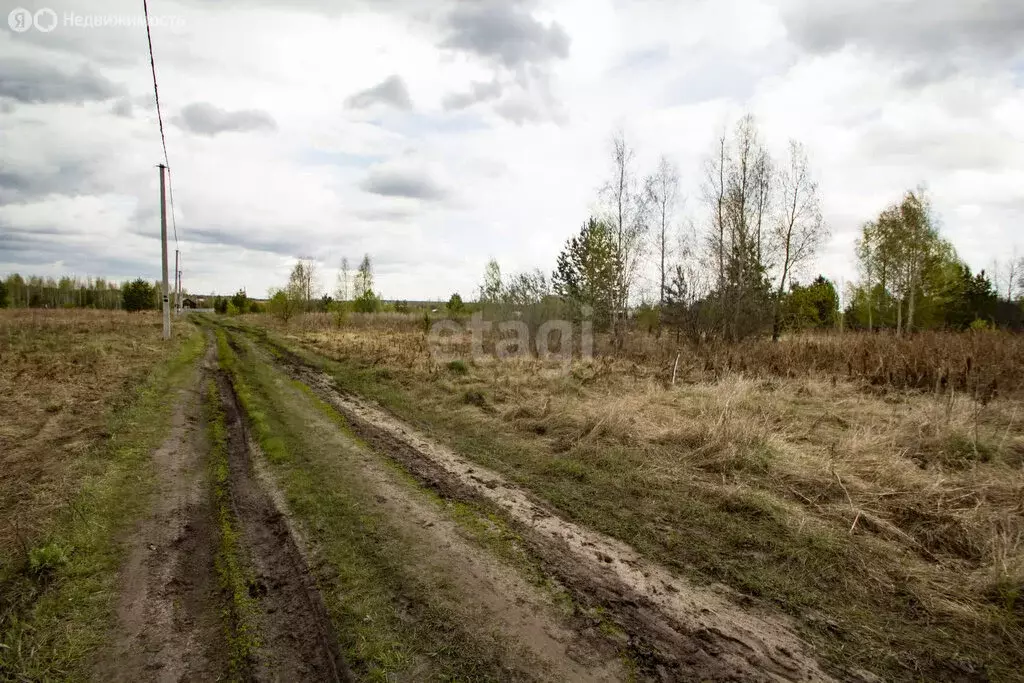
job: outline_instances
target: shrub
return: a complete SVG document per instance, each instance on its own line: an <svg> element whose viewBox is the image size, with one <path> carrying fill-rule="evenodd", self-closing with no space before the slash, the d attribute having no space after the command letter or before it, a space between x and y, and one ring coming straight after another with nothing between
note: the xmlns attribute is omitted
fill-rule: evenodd
<svg viewBox="0 0 1024 683"><path fill-rule="evenodd" d="M290 298L286 292L282 290L276 290L272 295L267 305L269 311L285 323L294 315L296 308L294 300Z"/></svg>
<svg viewBox="0 0 1024 683"><path fill-rule="evenodd" d="M394 308L395 312L404 314L409 312L409 307L407 301L403 300L395 301Z"/></svg>
<svg viewBox="0 0 1024 683"><path fill-rule="evenodd" d="M368 290L362 294L352 302L354 311L358 313L376 313L380 308L381 303L379 297L372 291Z"/></svg>
<svg viewBox="0 0 1024 683"><path fill-rule="evenodd" d="M493 410L487 402L486 396L482 392L474 390L469 390L464 392L462 400L464 404L476 406L486 411L491 412Z"/></svg>
<svg viewBox="0 0 1024 683"><path fill-rule="evenodd" d="M452 294L446 305L448 312L452 315L460 315L464 310L464 304L460 295L457 292Z"/></svg>
<svg viewBox="0 0 1024 683"><path fill-rule="evenodd" d="M330 309L333 314L334 323L337 328L341 328L347 320L348 316L348 306L347 302L337 301L332 303Z"/></svg>
<svg viewBox="0 0 1024 683"><path fill-rule="evenodd" d="M245 290L240 290L230 298L230 302L234 307L236 312L243 312L247 310L247 296Z"/></svg>
<svg viewBox="0 0 1024 683"><path fill-rule="evenodd" d="M156 298L156 291L154 286L140 277L124 286L122 293L122 300L125 311L134 312L153 309Z"/></svg>
<svg viewBox="0 0 1024 683"><path fill-rule="evenodd" d="M29 552L29 571L33 576L42 577L50 574L68 562L68 558L67 553L63 547L53 542L32 548Z"/></svg>
<svg viewBox="0 0 1024 683"><path fill-rule="evenodd" d="M648 303L642 303L636 310L635 317L637 328L649 334L657 330L660 324L660 314L658 309Z"/></svg>
<svg viewBox="0 0 1024 683"><path fill-rule="evenodd" d="M8 305L8 295L6 282L0 279L0 308L6 308Z"/></svg>
<svg viewBox="0 0 1024 683"><path fill-rule="evenodd" d="M457 360L450 361L447 365L448 370L456 374L463 375L468 374L468 368L465 362L457 359Z"/></svg>

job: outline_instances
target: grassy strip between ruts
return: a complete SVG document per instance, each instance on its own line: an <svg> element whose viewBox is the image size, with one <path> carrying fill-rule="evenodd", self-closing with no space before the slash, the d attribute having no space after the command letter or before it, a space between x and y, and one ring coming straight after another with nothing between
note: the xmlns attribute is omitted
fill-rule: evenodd
<svg viewBox="0 0 1024 683"><path fill-rule="evenodd" d="M325 357L260 329L240 327L280 356L293 355L333 376L339 388L378 402L396 415L478 463L499 472L553 504L570 519L626 541L647 556L698 581L718 580L781 608L798 618L801 631L829 661L842 667L865 668L895 681L957 677L966 680L1023 680L1020 612L1011 602L975 605L976 615L964 609L943 609L943 590L933 589L931 573L938 575L943 567L920 562L908 568L874 537L816 523L792 524L777 501L760 490L758 458L782 458L760 443L739 454L751 459L749 476L745 469L733 478L741 484L682 476L669 481L654 476L647 464L658 455L687 452L686 444L634 443L621 439L576 439L569 452L554 451L550 439L516 429L500 415L468 406L458 381L442 375L432 379L407 377L401 370L353 356ZM961 595L950 587L948 605L956 607Z"/></svg>
<svg viewBox="0 0 1024 683"><path fill-rule="evenodd" d="M365 447L352 436L341 416L241 347L241 354L230 348L223 330L217 332L223 367L230 371L237 394L273 473L317 557L318 579L350 667L360 679L390 681L394 675L445 680L499 680L507 678L498 654L504 645L485 634L468 632L445 598L445 587L420 574L410 560L410 547L375 504L351 463L366 456ZM315 432L308 415L318 411L338 428L339 438L324 439Z"/></svg>
<svg viewBox="0 0 1024 683"><path fill-rule="evenodd" d="M115 412L108 421L110 438L86 455L79 492L64 513L59 516L45 538L27 550L27 558L21 569L0 577L0 593L5 600L0 618L0 678L19 680L81 680L87 678L92 659L107 639L114 616L117 574L124 556L124 548L118 541L147 509L154 482L150 454L167 434L174 404L179 400L179 390L188 383L204 347L203 335L195 329L165 363L157 365L134 397Z"/></svg>
<svg viewBox="0 0 1024 683"><path fill-rule="evenodd" d="M219 584L229 598L223 609L223 619L229 651L229 676L231 680L243 680L249 677L255 652L259 646L257 607L249 593L250 575L240 549L237 529L230 499L227 430L219 390L215 381L210 379L207 386L204 412L211 445L210 474L219 538L215 561Z"/></svg>
<svg viewBox="0 0 1024 683"><path fill-rule="evenodd" d="M638 667L632 653L627 646L628 637L608 617L603 606L587 607L579 603L565 588L546 573L540 561L528 551L522 538L497 511L485 501L473 501L449 500L422 484L401 465L383 453L380 462L411 488L417 489L436 505L444 509L476 543L515 568L526 581L547 593L566 619L579 614L599 625L602 632L621 645L619 655L626 671L634 675ZM354 440L362 444L369 450L373 448L353 432L343 416L333 407L319 398L309 386L298 380L290 380L291 385L308 397L312 405Z"/></svg>

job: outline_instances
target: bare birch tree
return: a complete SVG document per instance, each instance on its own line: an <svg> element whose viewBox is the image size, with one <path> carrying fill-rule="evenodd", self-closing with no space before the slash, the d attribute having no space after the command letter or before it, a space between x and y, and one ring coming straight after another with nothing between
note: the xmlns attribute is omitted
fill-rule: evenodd
<svg viewBox="0 0 1024 683"><path fill-rule="evenodd" d="M612 136L612 153L613 171L611 180L605 187L603 193L609 205L613 235L619 259L618 275L614 300L613 321L617 323L624 313L628 304L630 291L633 286L647 228L647 203L645 194L639 184L634 168L635 160L635 151L627 142L624 131L620 129Z"/></svg>
<svg viewBox="0 0 1024 683"><path fill-rule="evenodd" d="M876 246L873 240L874 224L866 223L862 228L862 237L855 242L855 253L865 290L867 310L867 332L873 332L874 292L878 270L875 255Z"/></svg>
<svg viewBox="0 0 1024 683"><path fill-rule="evenodd" d="M726 272L725 265L726 233L726 217L725 213L729 159L727 137L723 132L716 140L714 154L706 161L705 168L704 197L711 210L712 224L708 245L715 259L717 267L717 286L719 293L724 290Z"/></svg>
<svg viewBox="0 0 1024 683"><path fill-rule="evenodd" d="M1013 301L1015 292L1019 296L1024 293L1024 257L1016 259L1016 266L1014 272L1011 273L1011 284L1008 292L1010 301ZM1016 275L1016 281L1012 280Z"/></svg>
<svg viewBox="0 0 1024 683"><path fill-rule="evenodd" d="M301 310L308 311L317 291L317 269L315 259L308 257L298 259L290 275L287 291L289 296L300 305Z"/></svg>
<svg viewBox="0 0 1024 683"><path fill-rule="evenodd" d="M1005 290L1007 301L1014 301L1015 295L1019 288L1024 288L1024 258L1019 258L1017 249L1015 246L1004 268L998 258L993 260L992 267L993 282L1000 297Z"/></svg>
<svg viewBox="0 0 1024 683"><path fill-rule="evenodd" d="M339 302L346 302L349 298L349 285L350 279L348 258L343 256L337 277L335 297Z"/></svg>
<svg viewBox="0 0 1024 683"><path fill-rule="evenodd" d="M770 314L768 307L768 287L766 279L768 247L765 231L770 221L774 198L774 171L769 155L760 142L755 121L749 114L738 122L731 141L725 133L717 138L713 153L706 165L704 196L711 214L711 227L707 239L710 255L717 265L717 287L714 298L721 335L734 339L755 331Z"/></svg>
<svg viewBox="0 0 1024 683"><path fill-rule="evenodd" d="M482 303L496 303L501 299L503 288L503 281L500 266L497 260L492 258L486 263L485 270L484 279L479 288L478 300Z"/></svg>
<svg viewBox="0 0 1024 683"><path fill-rule="evenodd" d="M679 194L679 174L677 166L666 157L662 155L655 174L647 179L646 188L648 202L653 212L653 217L657 230L657 246L659 262L659 305L664 305L665 297L667 259L671 256L670 251L670 236Z"/></svg>
<svg viewBox="0 0 1024 683"><path fill-rule="evenodd" d="M921 284L924 271L939 244L938 234L933 225L930 203L923 189L919 189L915 192L909 193L899 207L901 250L903 258L901 278L904 297L907 302L907 314L904 331L912 331L914 320L917 294Z"/></svg>
<svg viewBox="0 0 1024 683"><path fill-rule="evenodd" d="M772 338L777 341L781 331L781 302L787 283L795 271L815 254L828 233L821 212L818 185L811 175L806 152L801 142L790 140L788 162L778 176L780 213L771 226L771 238L778 253L779 263L779 273L773 310Z"/></svg>
<svg viewBox="0 0 1024 683"><path fill-rule="evenodd" d="M362 260L354 277L354 289L353 294L356 299L362 298L373 293L373 271L371 258L367 252Z"/></svg>

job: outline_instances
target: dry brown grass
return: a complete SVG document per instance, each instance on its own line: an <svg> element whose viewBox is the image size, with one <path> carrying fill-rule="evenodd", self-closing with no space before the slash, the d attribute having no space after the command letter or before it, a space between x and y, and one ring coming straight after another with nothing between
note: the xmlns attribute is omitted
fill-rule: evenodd
<svg viewBox="0 0 1024 683"><path fill-rule="evenodd" d="M826 333L795 335L783 338L778 344L762 337L731 345L718 343L692 344L677 339L671 332L655 335L633 330L617 346L608 335L596 335L594 353L595 357L630 361L639 366L631 372L653 373L668 382L675 367L679 379L697 382L713 381L736 372L748 377L777 378L823 377L865 382L883 391L889 389L916 389L942 393L950 389L984 399L1024 391L1024 335L998 331L974 331L966 333L924 332L898 337L891 333ZM407 356L411 350L422 359L426 353L423 313L350 314L340 327L332 314L315 313L300 316L286 326L262 316L245 316L252 322L295 334L341 334L374 330L399 340L389 351ZM454 340L454 351L469 354L469 337ZM493 350L495 336L489 333L484 344L485 350Z"/></svg>
<svg viewBox="0 0 1024 683"><path fill-rule="evenodd" d="M365 388L422 423L430 423L496 465L584 520L625 538L656 558L682 570L692 569L774 602L800 617L813 638L836 656L899 677L1011 678L1010 671L1024 672L1024 410L1020 382L1024 372L1024 340L1003 334L917 335L908 339L863 335L789 339L780 344L754 342L726 349L696 349L696 356L681 361L680 381L669 387L673 352L665 340L633 340L621 357L606 355L573 364L570 373L534 359L507 361L465 358L467 373L453 372L430 358L423 333L406 320L376 326L366 320L339 330L319 323L278 329L285 337L356 369ZM468 339L455 346L468 353Z"/></svg>
<svg viewBox="0 0 1024 683"><path fill-rule="evenodd" d="M733 345L712 344L696 345L677 343L669 334L660 337L633 332L617 356L657 368L665 375L679 354L681 375L697 381L708 381L734 373L755 377L823 377L865 382L881 389L912 389L942 392L950 388L984 398L1002 393L1019 394L1024 388L1024 336L1000 331L974 331L966 333L944 332L925 332L899 337L891 333L804 334L791 336L775 344L767 339L754 339Z"/></svg>
<svg viewBox="0 0 1024 683"><path fill-rule="evenodd" d="M70 500L78 486L76 463L110 435L105 432L110 411L131 395L131 389L168 351L169 346L160 342L160 321L156 314L128 314L123 312L80 310L0 310L0 448L0 520L0 558L10 559L21 553Z"/></svg>

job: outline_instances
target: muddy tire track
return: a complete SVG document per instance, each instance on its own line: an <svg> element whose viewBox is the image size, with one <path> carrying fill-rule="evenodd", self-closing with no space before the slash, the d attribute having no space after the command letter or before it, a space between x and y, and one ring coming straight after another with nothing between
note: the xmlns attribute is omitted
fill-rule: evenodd
<svg viewBox="0 0 1024 683"><path fill-rule="evenodd" d="M249 587L249 595L257 600L261 615L260 644L251 667L251 674L256 681L301 680L332 681L349 681L353 678L344 663L327 609L285 515L275 502L275 498L261 484L253 469L253 458L246 424L231 382L224 372L218 372L216 378L227 429L229 491L233 513L239 529L242 547L254 575Z"/></svg>
<svg viewBox="0 0 1024 683"><path fill-rule="evenodd" d="M275 347L277 363L340 412L358 435L379 451L400 462L423 483L452 499L482 501L499 509L522 532L523 538L550 573L558 578L583 604L603 606L629 635L633 656L648 673L665 680L761 681L805 681L858 680L855 676L824 670L784 616L738 605L742 597L723 586L698 587L645 558L622 542L561 518L553 509L494 473L466 460L421 435L384 410L339 389L330 376L306 364L299 356L267 340L260 340Z"/></svg>
<svg viewBox="0 0 1024 683"><path fill-rule="evenodd" d="M196 374L174 408L170 434L152 456L158 482L150 515L141 521L128 540L129 555L119 577L120 593L116 609L118 620L112 644L103 654L94 675L101 680L167 681L219 679L228 666L219 607L221 601L214 563L217 529L206 473L206 455L209 451L200 413L203 379L214 364L212 345L208 345L203 371Z"/></svg>
<svg viewBox="0 0 1024 683"><path fill-rule="evenodd" d="M471 635L479 647L485 647L502 669L502 680L613 682L628 678L621 656L621 639L602 632L597 620L567 613L564 603L557 602L563 592L555 587L542 588L500 556L454 516L447 503L440 503L404 475L399 469L310 403L306 395L292 387L295 405L304 412L307 435L323 444L328 454L323 464L326 477L332 470L345 473L333 485L358 490L364 497L359 506L363 513L383 520L389 537L403 539L403 571L417 577L424 591L399 594L393 605L408 619L418 619L415 604L427 597L431 605L450 614L451 625ZM408 669L390 674L399 680L427 680L436 665L426 653L411 656Z"/></svg>

